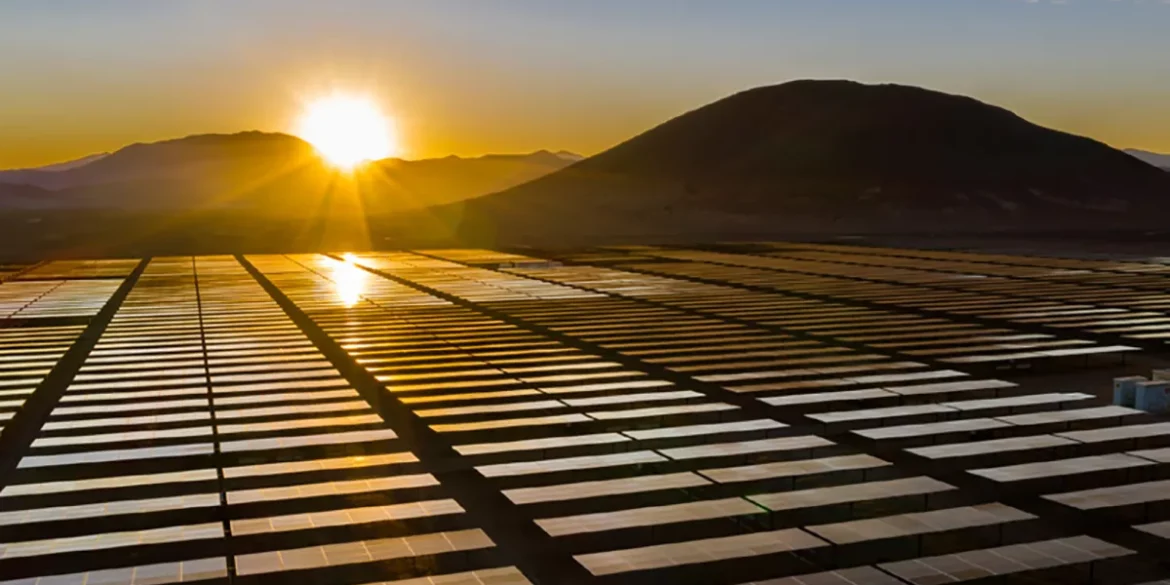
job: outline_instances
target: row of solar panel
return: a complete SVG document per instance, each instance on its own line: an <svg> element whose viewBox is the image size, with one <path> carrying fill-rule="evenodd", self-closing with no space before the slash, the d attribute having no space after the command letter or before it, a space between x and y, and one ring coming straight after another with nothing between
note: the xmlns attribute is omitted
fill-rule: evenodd
<svg viewBox="0 0 1170 585"><path fill-rule="evenodd" d="M706 583L780 578L776 582L950 582L1025 571L1058 579L1067 568L1126 560L1132 551L1054 528L1029 510L998 504L992 494L911 473L881 453L940 461L991 485L1021 487L1076 509L1103 512L1153 537L1166 537L1166 510L1161 507L1165 428L1126 408L1081 406L1086 394L1035 392L1001 381L976 379L893 348L842 342L838 329L811 333L791 324L820 319L825 303L791 303L791 298L756 292L746 305L733 288L617 270L547 268L487 269L465 263L540 265L539 259L475 250L360 255L347 261L322 256L252 257L249 262L495 487L527 517L593 575ZM464 509L422 468L255 281L231 258L153 260L20 465L17 482L0 491L0 524L29 535L0 560L0 572L36 574L51 561L90 562L94 571L69 575L75 582L137 572L197 575L302 579L316 571L369 566L372 560L438 558L439 566L413 564L409 572L452 572L452 582L526 582L514 569L475 575L461 571L498 563L489 556L451 558L451 553L491 548L491 539L459 519ZM167 562L120 568L90 553L112 546ZM110 518L138 530L95 534L83 523L52 518ZM828 309L835 326L870 328L871 316ZM879 565L805 577L811 561L822 566ZM355 503L378 490L393 497ZM232 554L211 543L232 539ZM995 466L974 466L993 454Z"/></svg>
<svg viewBox="0 0 1170 585"><path fill-rule="evenodd" d="M557 410L578 406L561 399L556 407L540 395L547 395L543 384L531 389L533 382L514 377L507 383L508 373L498 368L493 372L498 379L482 379L488 375L481 372L495 364L473 361L477 356L467 353L463 355L445 355L447 364L465 361L468 369L462 372L434 364L436 379L449 380L447 384L435 383L423 388L408 383L403 391L413 394L422 391L438 393L444 391L461 403L471 400L488 401L506 401L506 406L485 402L489 406L458 410L449 410L436 414L424 413L433 416L456 416L488 418L492 429L522 429L523 435L513 435L513 440L491 444L485 448L483 443L474 444L470 452L494 455L494 463L478 467L483 474L506 482L502 486L509 497L534 503L555 503L555 507L546 505L545 509L563 511L570 500L610 498L609 506L602 506L603 511L618 503L613 496L637 494L637 500L626 499L624 505L633 507L578 515L535 519L540 526L572 526L593 526L593 530L572 528L564 536L598 532L598 524L607 531L659 526L675 523L695 523L718 518L740 517L754 514L736 506L748 501L741 498L703 499L654 507L645 506L647 495L655 495L655 491L716 484L710 479L711 471L698 470L660 473L671 468L651 469L661 475L649 475L650 481L629 478L629 474L656 464L681 460L672 458L669 450L629 451L612 452L613 444L634 440L634 431L607 429L608 432L575 434L567 437L548 436L549 432L566 433L549 426L555 424L569 424L570 428L587 423L594 413L583 411L584 420L530 415L533 410ZM541 305L545 300L519 301L517 291L524 291L525 296L534 297L529 291L540 289L537 284L519 279L509 280L496 273L475 268L464 268L457 265L444 265L433 260L402 255L380 255L372 260L362 256L356 259L357 263L374 265L399 278L404 278L434 290L445 292L498 311L506 304L512 314L520 314L512 310L517 303ZM593 295L575 295L557 292L548 299L559 308L545 311L567 315L581 315L580 328L599 328L602 333L595 337L587 337L578 330L569 330L569 335L579 335L590 344L627 343L631 339L643 340L647 347L683 338L675 332L685 331L688 324L677 319L675 315L651 314L646 323L670 324L674 328L663 326L665 338L656 339L656 332L637 322L623 325L615 305L603 307L592 306L582 307L574 303L591 303L600 299ZM305 309L334 336L356 345L349 349L372 350L377 344L363 336L387 331L387 320L410 323L425 324L425 333L437 335L435 324L442 322L434 309L427 313L415 308L416 301L407 306L396 305L397 299L378 300L371 296L371 303L383 307L383 312L396 312L362 326L358 323L365 320L366 311L356 312L353 307L343 310L345 315L332 318L345 326L330 329L326 316L329 311L338 311L337 306L329 309ZM758 456L774 458L777 453L785 453L784 440L807 450L808 444L786 438L779 441L771 439L697 445L676 449L675 454L689 450L695 453L695 458ZM483 342L474 334L466 332L477 330L490 331L494 329L504 330L487 339L497 342L513 341L518 332L503 333L508 330L497 321L485 320L481 314L448 307L443 310L456 325L454 338L442 336L443 340L464 350L473 349ZM741 423L709 422L705 424L679 424L685 421L654 412L655 426L677 424L678 434L691 440L714 437L720 439L719 433L733 432ZM745 481L768 481L802 475L798 461L783 461L784 454L780 461L747 467L756 468L747 472ZM623 390L632 400L653 402L656 395L678 392L667 381L650 380L651 383L663 384L664 389L648 392L633 388L610 387L606 390ZM644 555L646 547L615 550L578 555L578 560L594 560L596 554L603 564L614 558L623 558L629 550ZM301 282L306 289L315 278L304 279L313 264L329 264L337 261L318 258L299 258L303 271ZM294 301L303 306L313 302L314 295L306 292L307 297L291 293L289 280L277 279L277 283ZM555 458L557 450L604 450L605 454ZM860 469L873 469L873 463L863 463L865 457L854 457L855 463L839 462L843 466L835 471L858 469L849 465L860 465ZM482 422L470 427L458 422L449 427L438 427L445 430L458 428L460 432L472 432L483 429ZM319 300L328 295L329 283L319 281L315 298ZM813 474L835 470L831 464L825 467L805 466L805 470ZM615 479L602 479L572 482L573 477L592 477L606 474ZM712 339L700 337L689 344L710 348ZM622 571L644 570L665 565L651 563L651 566L636 565ZM333 269L325 268L316 272L316 278L326 280ZM587 315L607 314L604 324L598 324ZM674 395L674 399L697 399L702 393L686 395ZM665 550L678 551L676 545L687 545L689 541L665 545L648 545L672 547ZM577 505L583 511L599 504L595 501ZM686 535L686 530L673 530L669 533L675 538ZM394 379L386 378L390 391L395 392ZM705 549L718 544L701 538ZM427 396L427 404L433 404L442 398ZM636 329L625 336L617 335L623 329ZM360 354L356 359L385 359ZM612 533L604 541L610 545L616 540ZM397 344L394 348L396 356L405 349ZM860 503L866 500L861 490L857 490ZM692 417L694 413L683 411L669 415L684 414ZM687 494L685 500L695 500L698 496ZM651 536L663 537L660 531L652 531ZM566 382L581 382L586 380L567 378ZM460 375L467 378L480 378L459 382ZM467 390L483 388L483 392L467 392ZM521 411L527 414L519 418L513 418ZM531 314L521 314L525 319L532 319ZM419 264L425 264L426 270L418 270ZM559 333L566 334L566 329L554 329ZM502 459L500 453L514 454ZM757 531L749 530L745 535L754 535ZM615 403L630 403L619 398ZM824 490L809 490L810 495ZM289 267L289 273L296 273L295 268ZM513 400L524 395L525 401ZM585 444L595 442L600 448ZM741 469L730 473L733 478ZM794 482L785 487L797 487ZM877 468L885 463L878 460ZM869 492L880 496L881 491ZM493 438L497 438L499 433L493 432ZM759 424L753 420L744 423ZM539 326L549 326L545 321ZM565 299L581 299L573 302ZM589 546L585 540L581 546Z"/></svg>
<svg viewBox="0 0 1170 585"><path fill-rule="evenodd" d="M275 578L286 572L363 565L371 577L453 571L455 579L480 578L462 571L491 559L467 557L467 551L492 548L491 540L459 518L463 512L432 475L410 468L418 459L396 445L396 437L234 258L153 259L124 302L0 495L0 574L45 583L45 574L68 571L51 582L173 582L236 577ZM516 570L481 573L502 583L526 583Z"/></svg>

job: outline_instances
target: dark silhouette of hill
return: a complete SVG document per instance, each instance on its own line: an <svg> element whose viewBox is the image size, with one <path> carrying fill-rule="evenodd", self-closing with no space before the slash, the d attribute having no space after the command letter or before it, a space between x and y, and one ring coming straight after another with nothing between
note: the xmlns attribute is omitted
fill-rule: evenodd
<svg viewBox="0 0 1170 585"><path fill-rule="evenodd" d="M0 183L35 185L51 181L54 173L76 169L101 159L108 155L108 153L99 153L72 160L39 167L7 170L0 170Z"/></svg>
<svg viewBox="0 0 1170 585"><path fill-rule="evenodd" d="M525 155L492 155L475 158L452 157L413 161L389 159L369 163L350 176L324 164L308 144L291 136L253 132L231 135L204 135L151 144L132 145L86 165L61 171L36 171L34 185L0 183L0 258L39 259L47 256L72 257L241 252L366 248L391 236L381 231L386 217L423 206L444 204L508 188L572 164L571 158L544 151Z"/></svg>
<svg viewBox="0 0 1170 585"><path fill-rule="evenodd" d="M76 169L52 175L59 183L38 185L51 189L108 183L126 183L174 179L199 180L201 173L212 173L211 178L219 178L214 173L232 174L236 172L245 174L268 171L273 166L280 168L287 164L313 161L312 146L297 138L283 134L254 132L244 132L230 135L215 134L199 135L152 143L138 143L127 146L102 159Z"/></svg>
<svg viewBox="0 0 1170 585"><path fill-rule="evenodd" d="M15 210L25 209L34 210L43 208L43 198L50 195L50 192L42 188L30 185L18 184L0 185L0 196L4 200L3 209Z"/></svg>
<svg viewBox="0 0 1170 585"><path fill-rule="evenodd" d="M9 170L0 170L0 182L9 183L15 183L34 184L39 180L41 175L76 169L106 157L109 153L102 152L71 160L37 167L13 169Z"/></svg>
<svg viewBox="0 0 1170 585"><path fill-rule="evenodd" d="M492 155L476 158L451 157L416 161L389 159L370 163L351 180L324 163L307 142L284 134L248 132L230 135L201 135L155 143L131 145L87 164L56 171L34 170L1 177L0 208L16 206L49 210L99 209L112 211L163 210L190 212L212 209L228 209L283 216L313 214L317 204L337 191L340 183L357 183L356 193L367 212L384 213L457 201L513 186L567 166L575 161L544 151L526 155Z"/></svg>
<svg viewBox="0 0 1170 585"><path fill-rule="evenodd" d="M1126 149L1125 152L1147 163L1161 168L1170 172L1170 154L1164 154L1136 149Z"/></svg>
<svg viewBox="0 0 1170 585"><path fill-rule="evenodd" d="M867 85L846 81L797 81L741 92L678 117L569 168L506 191L412 215L400 225L420 234L449 233L471 241L533 243L578 240L591 241L653 236L692 239L800 232L960 230L964 231L1102 228L1155 220L1149 213L1165 210L1170 202L1170 176L1101 142L1037 126L1004 109L964 97L900 85Z"/></svg>
<svg viewBox="0 0 1170 585"><path fill-rule="evenodd" d="M56 172L55 184L0 186L0 255L36 249L68 255L221 253L462 244L526 244L567 246L580 244L780 237L791 234L1060 232L1161 230L1170 202L1170 175L1130 155L1093 140L1037 126L1004 109L968 98L911 87L835 81L800 81L742 92L682 115L595 156L575 163L570 155L542 151L531 155L376 161L350 180L327 168L306 143L289 136L254 133L202 136L126 148L79 168Z"/></svg>
<svg viewBox="0 0 1170 585"><path fill-rule="evenodd" d="M71 170L84 166L97 161L109 155L109 152L101 152L82 157L64 162L47 165L36 168L35 170L55 172Z"/></svg>

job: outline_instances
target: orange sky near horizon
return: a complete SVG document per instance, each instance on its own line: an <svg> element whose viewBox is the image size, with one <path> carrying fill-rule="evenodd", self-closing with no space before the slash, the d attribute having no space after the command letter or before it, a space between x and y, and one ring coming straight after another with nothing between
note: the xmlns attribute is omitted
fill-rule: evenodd
<svg viewBox="0 0 1170 585"><path fill-rule="evenodd" d="M892 0L880 3L864 0L741 0L734 11L700 0L599 0L586 6L565 0L470 1L340 0L326 4L304 0L61 1L0 5L0 145L0 169L51 164L125 146L194 134L293 130L304 99L336 90L368 94L396 120L405 158L565 149L590 156L680 114L743 89L801 78L846 78L869 82L899 82L968 95L1011 109L1039 124L1095 138L1118 147L1170 152L1170 76L1158 74L1170 49L1170 4L1138 0L1080 0L1058 5L1048 0Z"/></svg>
<svg viewBox="0 0 1170 585"><path fill-rule="evenodd" d="M600 152L675 116L739 90L730 88L685 104L669 99L654 104L635 99L622 110L580 102L568 106L552 97L547 104L531 104L522 111L482 119L443 111L421 100L373 98L397 124L402 158L435 158L449 155L476 156L485 154L567 150L588 156ZM260 94L221 109L202 108L193 119L137 114L142 123L117 123L118 115L96 106L91 117L110 120L104 124L78 120L73 124L49 120L21 135L9 132L0 138L0 169L33 167L76 159L100 152L110 152L136 142L151 142L204 133L231 133L254 130L295 134L300 101L291 93ZM1038 124L1093 138L1119 148L1138 148L1159 152L1170 152L1170 134L1148 118L1144 112L1157 110L1161 104L1150 104L1149 111L1136 108L1121 110L1098 104L1050 104L1040 97L975 95L980 99L1008 108ZM339 91L378 96L359 84L338 85ZM578 126L565 123L565 118L591 118L591 123ZM608 95L603 104L623 100ZM278 102L266 109L264 102Z"/></svg>

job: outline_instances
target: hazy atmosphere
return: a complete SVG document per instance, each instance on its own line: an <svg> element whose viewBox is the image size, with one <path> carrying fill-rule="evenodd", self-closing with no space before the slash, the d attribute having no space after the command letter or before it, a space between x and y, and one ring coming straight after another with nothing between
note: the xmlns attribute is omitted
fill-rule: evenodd
<svg viewBox="0 0 1170 585"><path fill-rule="evenodd" d="M802 78L836 78L912 84L971 96L1006 107L1037 123L1102 140L1115 147L1170 152L1170 75L1164 74L1170 47L1170 4L1160 0L678 0L429 0L425 1L185 0L6 0L0 12L0 169L37 166L119 148L127 144L210 132L291 131L304 101L335 90L369 95L397 123L401 156L412 158L560 149L591 155L665 120L741 89Z"/></svg>

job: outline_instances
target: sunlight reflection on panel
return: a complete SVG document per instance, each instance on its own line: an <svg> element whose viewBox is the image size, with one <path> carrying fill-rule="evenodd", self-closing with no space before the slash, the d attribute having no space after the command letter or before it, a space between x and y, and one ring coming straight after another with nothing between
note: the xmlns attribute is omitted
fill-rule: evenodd
<svg viewBox="0 0 1170 585"><path fill-rule="evenodd" d="M368 273L354 264L355 257L347 252L343 257L344 261L333 261L331 278L335 282L338 298L346 308L352 307L359 302L367 286Z"/></svg>

